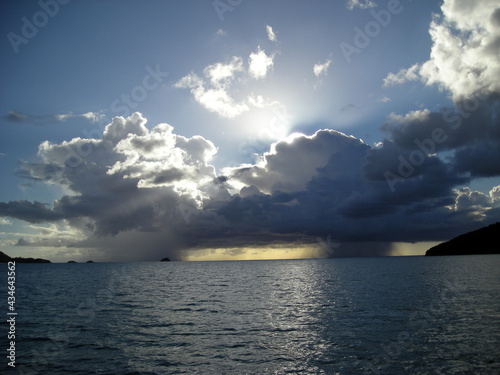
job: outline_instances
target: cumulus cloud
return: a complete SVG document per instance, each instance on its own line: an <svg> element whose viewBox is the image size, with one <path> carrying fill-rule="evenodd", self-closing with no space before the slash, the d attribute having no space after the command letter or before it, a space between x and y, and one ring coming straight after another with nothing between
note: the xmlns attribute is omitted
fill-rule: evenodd
<svg viewBox="0 0 500 375"><path fill-rule="evenodd" d="M64 222L85 234L87 239L79 245L86 246L100 244L99 236L115 236L125 232L161 232L164 225L170 222L172 230L175 223L184 223L186 215L191 215L202 207L205 198L228 195L223 182L217 180L214 168L207 163L216 151L213 144L199 136L188 138L176 135L170 125L161 124L149 130L145 127L146 121L138 112L128 118L116 117L105 129L101 140L77 138L57 144L45 142L40 145L37 160L23 164L23 173L39 181L63 186L74 194L62 196L50 205L38 202L14 201L0 203L0 215L13 217L32 223Z"/></svg>
<svg viewBox="0 0 500 375"><path fill-rule="evenodd" d="M173 127L167 124L159 124L144 135L130 134L119 142L115 148L116 152L125 156L124 160L117 161L108 171L109 175L118 174L125 178L138 179L137 185L139 188L169 186L176 192L180 194L188 194L193 197L204 196L199 188L215 178L214 168L208 163L217 151L213 143L200 136L195 136L190 139L173 134Z"/></svg>
<svg viewBox="0 0 500 375"><path fill-rule="evenodd" d="M472 177L491 177L500 175L500 171L497 160L500 154L500 123L498 115L499 109L494 98L490 98L482 101L476 99L473 106L462 105L456 109L444 108L439 112L432 112L428 109L411 111L405 115L389 114L388 121L382 128L389 132L389 138L383 142L386 147L375 152L392 154L394 149L399 150L401 155L408 155L412 152L414 161L418 159L419 154L432 155L447 151L447 157L450 162L448 166L453 169L455 175L462 175ZM393 156L396 161L400 156L396 153Z"/></svg>
<svg viewBox="0 0 500 375"><path fill-rule="evenodd" d="M50 204L25 201L0 202L0 216L20 219L36 225L40 233L37 237L23 238L18 246L56 246L57 232L61 233L59 249L78 249L94 259L151 260L166 256L182 260L184 250L204 252L208 249L241 249L292 245L312 249L318 245L318 238L333 238L342 245L334 255L388 255L391 242L435 241L444 240L471 229L471 220L476 228L500 219L500 185L486 194L462 188L472 177L464 177L457 158L442 159L438 155L444 146L428 151L410 173L406 173L393 191L384 176L387 171L399 174L402 162L407 169L417 145L412 141L416 135L421 141L436 125L445 126L442 115L421 110L404 116L392 115L385 129L391 136L375 148L354 137L329 129L320 130L312 135L295 134L273 144L257 163L224 169L218 176L210 162L217 150L213 143L199 136L188 138L176 134L172 125L160 124L148 129L146 119L138 112L127 118L115 117L106 127L101 139L74 139L56 144L44 141L39 147L37 159L23 165L24 174L41 182L63 186L70 192ZM448 150L452 152L491 137L484 134L489 129L486 123L479 133L468 133L471 128L464 118L464 134L451 134L452 128L445 128L456 147ZM367 242L379 243L366 253ZM471 123L480 119L471 115Z"/></svg>
<svg viewBox="0 0 500 375"><path fill-rule="evenodd" d="M218 114L223 117L230 118L236 117L249 110L248 104L241 102L236 102L230 95L230 90L232 82L237 74L243 71L242 58L234 57L229 63L217 63L205 67L204 72L207 82L192 72L180 80L173 86L179 88L189 88L196 101L202 105L207 109Z"/></svg>
<svg viewBox="0 0 500 375"><path fill-rule="evenodd" d="M267 73L273 66L273 60L274 56L270 56L266 55L265 51L260 49L260 45L255 52L251 53L249 57L249 72L252 77L256 79L261 79L265 77Z"/></svg>
<svg viewBox="0 0 500 375"><path fill-rule="evenodd" d="M240 81L251 78L262 80L273 66L273 56L269 57L265 52L258 47L257 52L249 54L248 69L244 66L242 58L234 56L229 62L211 64L203 69L203 78L192 72L181 78L173 87L189 89L195 100L208 110L226 118L235 118L250 110L250 105L256 105L261 108L273 105L273 102L264 100L262 96L256 96L252 93L248 93L245 97L239 100L235 100L235 93L239 89L234 87ZM261 98L260 102L255 100L256 97Z"/></svg>
<svg viewBox="0 0 500 375"><path fill-rule="evenodd" d="M278 190L287 193L304 190L313 177L318 175L318 169L326 166L334 154L339 163L346 163L350 164L355 161L359 161L357 157L345 157L350 154L350 148L368 147L358 140L336 131L330 130L322 130L309 137L299 134L291 135L286 139L273 144L270 151L264 154L262 160L259 164L248 167L236 168L227 170L231 179L241 182L248 186L253 186L266 193Z"/></svg>
<svg viewBox="0 0 500 375"><path fill-rule="evenodd" d="M433 43L430 54L430 59L422 64L416 64L395 74L391 72L384 80L384 87L419 79L427 85L435 85L450 92L454 101L458 102L476 95L488 96L500 93L500 41L500 8L497 0L490 0L470 2L458 0L445 0L441 7L442 17L436 16L430 26L429 32Z"/></svg>

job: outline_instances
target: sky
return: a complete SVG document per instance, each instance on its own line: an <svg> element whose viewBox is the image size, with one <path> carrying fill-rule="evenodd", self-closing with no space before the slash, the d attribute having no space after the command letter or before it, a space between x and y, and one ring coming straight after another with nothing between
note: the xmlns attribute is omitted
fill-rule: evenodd
<svg viewBox="0 0 500 375"><path fill-rule="evenodd" d="M155 261L167 256L177 260L217 260L406 255L422 255L432 245L500 220L500 0L467 1L463 0L428 1L406 0L273 1L224 0L206 1L92 1L42 0L1 2L0 84L0 250L12 256L39 257L57 261Z"/></svg>

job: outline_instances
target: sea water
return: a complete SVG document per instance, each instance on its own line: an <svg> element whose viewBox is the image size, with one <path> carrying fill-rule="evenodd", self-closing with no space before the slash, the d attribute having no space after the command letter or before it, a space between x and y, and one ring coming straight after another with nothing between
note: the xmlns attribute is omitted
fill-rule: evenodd
<svg viewBox="0 0 500 375"><path fill-rule="evenodd" d="M8 359L4 355L1 364L5 374L348 374L500 374L500 255L485 256L356 258L264 261L52 264L16 264L16 368L7 366ZM2 330L7 336L8 324L4 320Z"/></svg>

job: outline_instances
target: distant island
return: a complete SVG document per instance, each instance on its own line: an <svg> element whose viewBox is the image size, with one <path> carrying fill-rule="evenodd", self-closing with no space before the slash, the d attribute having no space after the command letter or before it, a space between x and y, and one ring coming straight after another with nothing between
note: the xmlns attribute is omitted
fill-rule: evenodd
<svg viewBox="0 0 500 375"><path fill-rule="evenodd" d="M459 236L431 248L426 252L425 256L457 255L467 255L490 254L500 254L500 222L488 226Z"/></svg>
<svg viewBox="0 0 500 375"><path fill-rule="evenodd" d="M1 251L0 252L0 263L16 262L17 263L52 263L48 260L39 258L27 258L17 257L13 258L9 256Z"/></svg>
<svg viewBox="0 0 500 375"><path fill-rule="evenodd" d="M164 257L166 258L161 259L161 262L167 262L171 261L168 257Z"/></svg>

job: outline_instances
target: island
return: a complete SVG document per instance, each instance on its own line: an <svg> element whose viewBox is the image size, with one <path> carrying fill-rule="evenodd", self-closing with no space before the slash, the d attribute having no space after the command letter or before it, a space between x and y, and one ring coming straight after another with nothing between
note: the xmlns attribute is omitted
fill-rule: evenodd
<svg viewBox="0 0 500 375"><path fill-rule="evenodd" d="M500 222L495 223L471 232L466 233L431 248L426 252L425 256L458 255L468 255L491 254L500 254Z"/></svg>
<svg viewBox="0 0 500 375"><path fill-rule="evenodd" d="M48 260L39 258L29 258L17 257L13 258L9 256L1 251L0 252L0 263L16 262L17 263L52 263Z"/></svg>
<svg viewBox="0 0 500 375"><path fill-rule="evenodd" d="M171 261L168 257L164 257L166 258L161 259L161 262L167 262Z"/></svg>

